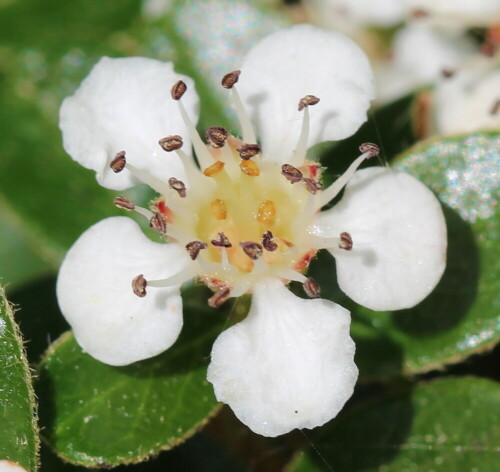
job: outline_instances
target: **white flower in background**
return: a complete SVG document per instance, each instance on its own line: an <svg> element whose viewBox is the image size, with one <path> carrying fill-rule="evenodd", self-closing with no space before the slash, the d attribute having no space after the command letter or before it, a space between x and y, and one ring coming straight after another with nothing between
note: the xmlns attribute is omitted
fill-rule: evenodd
<svg viewBox="0 0 500 472"><path fill-rule="evenodd" d="M10 460L0 460L0 472L28 472L24 468Z"/></svg>
<svg viewBox="0 0 500 472"><path fill-rule="evenodd" d="M260 435L275 436L297 428L314 428L334 417L352 394L358 372L354 362L354 345L349 335L350 312L330 301L318 299L319 285L303 274L315 252L324 247L336 257L340 288L354 300L373 309L402 309L420 302L434 287L445 269L446 231L440 205L427 188L406 173L379 167L355 171L362 162L378 153L376 145L362 144L361 154L343 175L325 190L320 183L321 167L305 159L307 147L322 141L342 139L354 133L363 122L373 93L372 76L366 57L353 42L341 35L300 25L267 37L251 50L240 71L229 72L221 82L231 95L239 120L243 139L232 136L223 128L213 127L206 130L207 146L194 129L198 102L192 81L175 73L170 65L146 58L101 59L73 96L65 99L60 113L65 149L81 164L96 171L99 182L108 188L124 189L142 180L160 194L146 210L121 197L115 199L117 206L145 215L151 227L165 236L166 244L151 242L132 219L118 216L101 221L84 233L69 251L60 270L57 287L58 301L81 346L94 357L111 365L124 365L159 354L174 343L183 324L180 284L194 277L215 291L208 303L215 308L230 298L252 291L252 304L246 319L223 332L214 343L208 375L218 399L228 404L243 422ZM302 282L310 301L293 295L285 286L292 280ZM319 210L345 188L341 202L327 212ZM190 140L196 152L199 169L190 155ZM260 134L258 145L252 121ZM165 91L173 85L170 99Z"/></svg>
<svg viewBox="0 0 500 472"><path fill-rule="evenodd" d="M472 63L467 63L454 70L439 80L433 93L435 108L435 119L438 132L442 134L449 134L468 133L479 130L500 130L500 57L495 58L478 58Z"/></svg>

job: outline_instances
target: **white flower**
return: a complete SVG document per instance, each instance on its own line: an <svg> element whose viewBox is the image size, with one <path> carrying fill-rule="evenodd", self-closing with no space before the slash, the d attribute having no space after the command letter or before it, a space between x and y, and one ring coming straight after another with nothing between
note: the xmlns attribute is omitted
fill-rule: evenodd
<svg viewBox="0 0 500 472"><path fill-rule="evenodd" d="M17 464L12 461L8 460L0 460L0 472L26 472L26 469Z"/></svg>
<svg viewBox="0 0 500 472"><path fill-rule="evenodd" d="M81 346L95 358L113 365L123 365L152 356L170 347L182 326L180 284L194 276L215 291L208 304L215 307L250 290L254 294L248 318L223 332L214 344L208 374L218 399L229 404L237 416L255 432L272 437L297 428L314 428L334 417L352 393L357 377L353 343L349 335L350 313L331 301L300 299L285 288L290 280L300 281L312 299L320 293L316 283L302 274L316 251L324 247L337 258L340 287L353 299L373 309L399 309L415 305L432 290L444 270L446 242L445 226L439 203L425 186L406 174L381 167L355 171L364 160L378 153L376 145L364 144L360 155L334 185L322 190L319 165L306 160L306 148L321 141L339 139L354 133L364 120L373 93L372 76L366 58L356 45L341 35L304 25L268 36L251 50L241 70L227 74L222 81L234 103L242 132L240 140L221 128L207 129L208 147L199 137L192 123L196 118L196 92L187 78L181 78L167 65L146 59L102 59L76 93L62 105L61 120L65 147L75 160L96 170L99 181L110 188L123 188L137 180L148 183L161 195L146 210L119 196L115 204L148 217L151 227L165 235L168 244L150 242L134 221L123 217L107 218L86 231L69 251L60 271L57 287L59 303ZM319 211L345 187L342 202L326 212ZM194 165L186 139L191 138L201 170ZM163 96L172 83L172 100ZM256 139L252 120L259 132L260 146Z"/></svg>

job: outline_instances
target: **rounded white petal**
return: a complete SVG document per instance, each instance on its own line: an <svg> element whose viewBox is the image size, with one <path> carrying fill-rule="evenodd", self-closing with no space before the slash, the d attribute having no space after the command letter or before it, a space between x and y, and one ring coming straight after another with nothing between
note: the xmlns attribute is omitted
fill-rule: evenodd
<svg viewBox="0 0 500 472"><path fill-rule="evenodd" d="M494 25L500 22L500 2L497 0L406 0L407 6L410 12L423 11L429 16L424 19L451 24L457 24L465 27L470 26L481 26Z"/></svg>
<svg viewBox="0 0 500 472"><path fill-rule="evenodd" d="M474 63L470 63L465 67L456 71L452 77L440 79L434 93L436 120L437 129L440 134L470 133L479 130L500 130L500 124L500 63L494 63L487 59L480 59Z"/></svg>
<svg viewBox="0 0 500 472"><path fill-rule="evenodd" d="M24 468L12 461L8 460L0 460L0 472L28 472Z"/></svg>
<svg viewBox="0 0 500 472"><path fill-rule="evenodd" d="M328 140L339 140L353 134L365 120L370 101L374 94L372 73L366 56L358 46L348 38L338 33L327 31L308 25L299 25L270 35L262 40L249 52L241 68L242 72L237 86L248 111L256 124L266 158L281 162L289 160L298 142L303 115L297 108L300 99L307 95L316 95L321 101L310 109L311 120L309 145Z"/></svg>
<svg viewBox="0 0 500 472"><path fill-rule="evenodd" d="M356 302L374 310L394 310L412 307L426 297L438 283L445 268L447 240L445 221L440 204L432 192L420 182L408 174L386 168L376 167L359 170L346 187L345 192L340 202L330 210L321 213L318 217L312 232L323 237L337 237L343 232L349 232L353 241L353 247L351 251L334 248L329 249L336 259L339 287Z"/></svg>
<svg viewBox="0 0 500 472"><path fill-rule="evenodd" d="M444 70L453 70L463 61L474 54L477 47L472 40L460 33L436 29L427 24L415 23L406 26L397 33L394 40L393 53L389 62L381 64L376 71L377 85L377 98L383 100L394 99L413 89L432 82L439 78Z"/></svg>
<svg viewBox="0 0 500 472"><path fill-rule="evenodd" d="M147 280L169 277L181 271L187 265L186 252L177 245L156 243L149 240L134 221L126 217L113 217L101 221L90 228L80 237L66 255L60 270L57 282L57 296L61 311L73 329L78 343L94 358L111 365L125 365L154 356L170 347L176 340L182 327L182 301L178 285L166 288L147 288L147 294L143 299L134 294L131 285L133 278L142 273Z"/></svg>
<svg viewBox="0 0 500 472"><path fill-rule="evenodd" d="M185 140L184 149L189 152L190 141L187 129L180 116L177 103L170 97L170 89L177 80L184 80L189 88L182 100L193 121L197 122L198 98L191 78L175 73L172 64L142 57L120 58L103 57L93 68L90 73L73 95L65 99L60 109L60 127L62 131L64 148L73 159L85 167L95 170L98 182L105 187L118 190L122 190L138 183L127 169L116 175L108 166L116 153L124 150L129 163L165 181L172 176L183 179L185 175L181 162L174 153L165 153L158 144L159 139L168 135L181 135Z"/></svg>
<svg viewBox="0 0 500 472"><path fill-rule="evenodd" d="M222 333L213 346L207 378L213 385L217 399L229 405L240 420L256 433L272 437L286 433L295 428L315 428L334 418L352 394L358 373L354 360L355 345L349 335L350 316L347 310L329 301L320 299L308 300L300 299L287 290L279 280L270 280L256 286L253 296L251 309L246 319Z"/></svg>

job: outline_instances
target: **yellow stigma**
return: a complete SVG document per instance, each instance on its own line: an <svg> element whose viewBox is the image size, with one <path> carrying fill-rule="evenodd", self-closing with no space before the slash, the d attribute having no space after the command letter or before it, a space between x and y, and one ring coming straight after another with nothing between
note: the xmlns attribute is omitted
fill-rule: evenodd
<svg viewBox="0 0 500 472"><path fill-rule="evenodd" d="M273 201L267 200L260 204L258 210L256 218L260 223L272 223L276 214L276 208Z"/></svg>
<svg viewBox="0 0 500 472"><path fill-rule="evenodd" d="M211 208L213 216L218 220L225 220L227 216L227 210L225 205L223 201L219 199L215 199L211 204Z"/></svg>

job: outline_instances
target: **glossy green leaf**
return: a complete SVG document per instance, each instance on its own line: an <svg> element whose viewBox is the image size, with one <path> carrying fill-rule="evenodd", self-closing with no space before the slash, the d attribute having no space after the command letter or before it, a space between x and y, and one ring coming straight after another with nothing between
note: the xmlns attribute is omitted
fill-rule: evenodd
<svg viewBox="0 0 500 472"><path fill-rule="evenodd" d="M70 333L65 334L49 349L40 369L40 383L37 392L40 399L40 420L46 436L59 456L68 461L88 466L114 465L139 461L162 450L175 446L191 435L214 413L217 404L211 387L205 379L211 345L224 326L227 311L209 309L206 304L207 290L199 287L184 290L184 327L178 342L163 354L152 359L124 367L113 367L103 364L84 354ZM228 302L226 309L236 313L245 308L240 300L236 306Z"/></svg>
<svg viewBox="0 0 500 472"><path fill-rule="evenodd" d="M0 286L0 410L1 414L0 441L0 459L12 461L19 464L30 472L37 471L39 441L36 420L36 413L35 399L31 381L31 374L26 359L22 339L13 318L13 313L2 288Z"/></svg>
<svg viewBox="0 0 500 472"><path fill-rule="evenodd" d="M406 389L396 394L390 394L356 407L333 422L312 439L315 449L301 454L290 468L288 472L316 472L330 470L337 472L381 472L421 471L486 472L498 470L500 463L498 448L500 440L500 426L498 422L498 407L500 400L500 390L496 382L480 378L467 377L444 379Z"/></svg>

